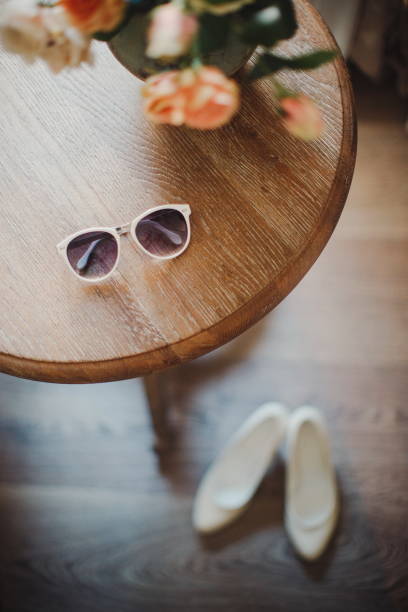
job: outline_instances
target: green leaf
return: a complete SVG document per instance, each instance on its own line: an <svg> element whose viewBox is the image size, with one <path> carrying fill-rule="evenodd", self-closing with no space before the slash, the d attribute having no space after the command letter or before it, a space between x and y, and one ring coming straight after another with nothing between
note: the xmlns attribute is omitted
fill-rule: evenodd
<svg viewBox="0 0 408 612"><path fill-rule="evenodd" d="M252 69L247 76L247 80L251 82L260 79L264 78L272 74L280 69L280 67L275 68L273 60L269 55L265 54L259 56L255 64Z"/></svg>
<svg viewBox="0 0 408 612"><path fill-rule="evenodd" d="M319 50L317 51L302 55L297 57L291 58L285 58L285 67L297 70L309 70L314 69L330 61L336 57L337 53L335 50Z"/></svg>
<svg viewBox="0 0 408 612"><path fill-rule="evenodd" d="M230 30L230 20L228 16L217 16L207 13L200 16L200 24L197 41L197 46L201 55L206 55L224 47Z"/></svg>
<svg viewBox="0 0 408 612"><path fill-rule="evenodd" d="M284 68L299 70L308 70L316 68L332 60L337 55L336 51L330 50L321 50L292 58L281 57L271 53L266 53L260 56L257 62L247 78L252 81L262 78L275 73Z"/></svg>
<svg viewBox="0 0 408 612"><path fill-rule="evenodd" d="M295 13L291 0L262 0L251 5L242 12L243 19L239 28L241 37L246 42L256 45L262 45L267 47L271 47L280 40L290 38L293 36L297 28Z"/></svg>

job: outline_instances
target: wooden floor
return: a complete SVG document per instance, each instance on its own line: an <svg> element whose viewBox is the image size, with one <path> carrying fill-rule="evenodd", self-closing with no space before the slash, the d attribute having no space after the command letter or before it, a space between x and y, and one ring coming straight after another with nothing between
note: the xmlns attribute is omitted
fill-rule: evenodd
<svg viewBox="0 0 408 612"><path fill-rule="evenodd" d="M167 374L174 428L180 433L160 465L151 449L151 437L140 381L70 387L23 381L0 374L0 552L2 612L214 612L269 611L280 612L388 612L408 610L408 277L408 170L407 141L402 128L402 110L391 93L382 92L360 79L357 86L360 136L356 173L349 201L333 239L308 276L288 298L260 324L222 350ZM310 566L297 560L282 527L284 468L279 462L263 483L250 509L238 522L217 536L199 538L190 527L192 497L204 468L245 416L266 400L280 400L293 407L310 402L323 410L328 419L342 490L343 511L337 537L324 559Z"/></svg>

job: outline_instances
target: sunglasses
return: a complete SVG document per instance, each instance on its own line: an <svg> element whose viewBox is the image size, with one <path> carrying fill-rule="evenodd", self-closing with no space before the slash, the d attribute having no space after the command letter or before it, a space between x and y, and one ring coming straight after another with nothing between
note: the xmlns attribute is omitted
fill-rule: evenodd
<svg viewBox="0 0 408 612"><path fill-rule="evenodd" d="M189 246L191 232L189 219L191 212L190 206L186 204L179 205L164 205L155 207L148 210L129 223L119 227L95 227L80 231L69 236L57 245L57 249L64 258L70 270L83 281L92 283L106 280L116 269L120 255L120 236L129 233L139 248L151 257L162 260L168 260L180 256Z"/></svg>

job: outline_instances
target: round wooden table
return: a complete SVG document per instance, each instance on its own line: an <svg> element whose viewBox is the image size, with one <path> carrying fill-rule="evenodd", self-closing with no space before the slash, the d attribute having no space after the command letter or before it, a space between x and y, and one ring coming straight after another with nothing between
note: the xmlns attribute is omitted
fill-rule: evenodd
<svg viewBox="0 0 408 612"><path fill-rule="evenodd" d="M227 128L209 133L151 125L143 116L139 91L141 84L116 61L104 43L96 43L96 65L53 77L44 65L25 66L18 57L0 54L0 134L1 138L0 167L1 244L0 255L0 370L16 376L54 382L87 383L138 377L198 356L227 342L261 318L291 291L317 258L332 233L344 204L353 172L355 153L355 126L352 93L343 59L309 73L282 74L283 83L311 95L320 104L326 124L325 136L310 145L290 137L276 119L269 83L258 83L244 90L241 114ZM54 247L62 238L81 228L119 224L131 220L147 208L166 202L189 202L192 208L192 242L184 256L164 264L146 257L127 239L122 237L122 258L114 279L98 286L87 286L75 280ZM300 29L295 39L280 45L283 52L296 53L319 47L331 47L335 44L319 15L305 0L297 0Z"/></svg>

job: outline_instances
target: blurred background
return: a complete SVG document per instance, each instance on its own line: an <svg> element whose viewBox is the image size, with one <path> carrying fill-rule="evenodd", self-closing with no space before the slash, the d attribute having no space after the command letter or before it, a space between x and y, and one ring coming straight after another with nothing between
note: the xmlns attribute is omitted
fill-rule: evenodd
<svg viewBox="0 0 408 612"><path fill-rule="evenodd" d="M38 383L0 375L0 523L1 609L9 612L214 611L335 612L387 612L408 610L408 335L408 153L406 127L407 65L407 8L401 0L342 1L316 0L315 4L328 20L350 65L357 105L359 137L356 171L346 207L331 241L307 276L274 312L238 339L206 357L167 372L165 381L175 437L160 460L151 449L152 435L141 383L137 380L89 386L69 386ZM306 403L317 406L327 417L342 494L342 511L338 533L326 554L315 564L305 564L295 556L283 528L284 466L280 461L267 476L248 511L234 524L212 537L198 537L191 528L192 498L205 468L246 416L267 400L278 400L293 408Z"/></svg>

